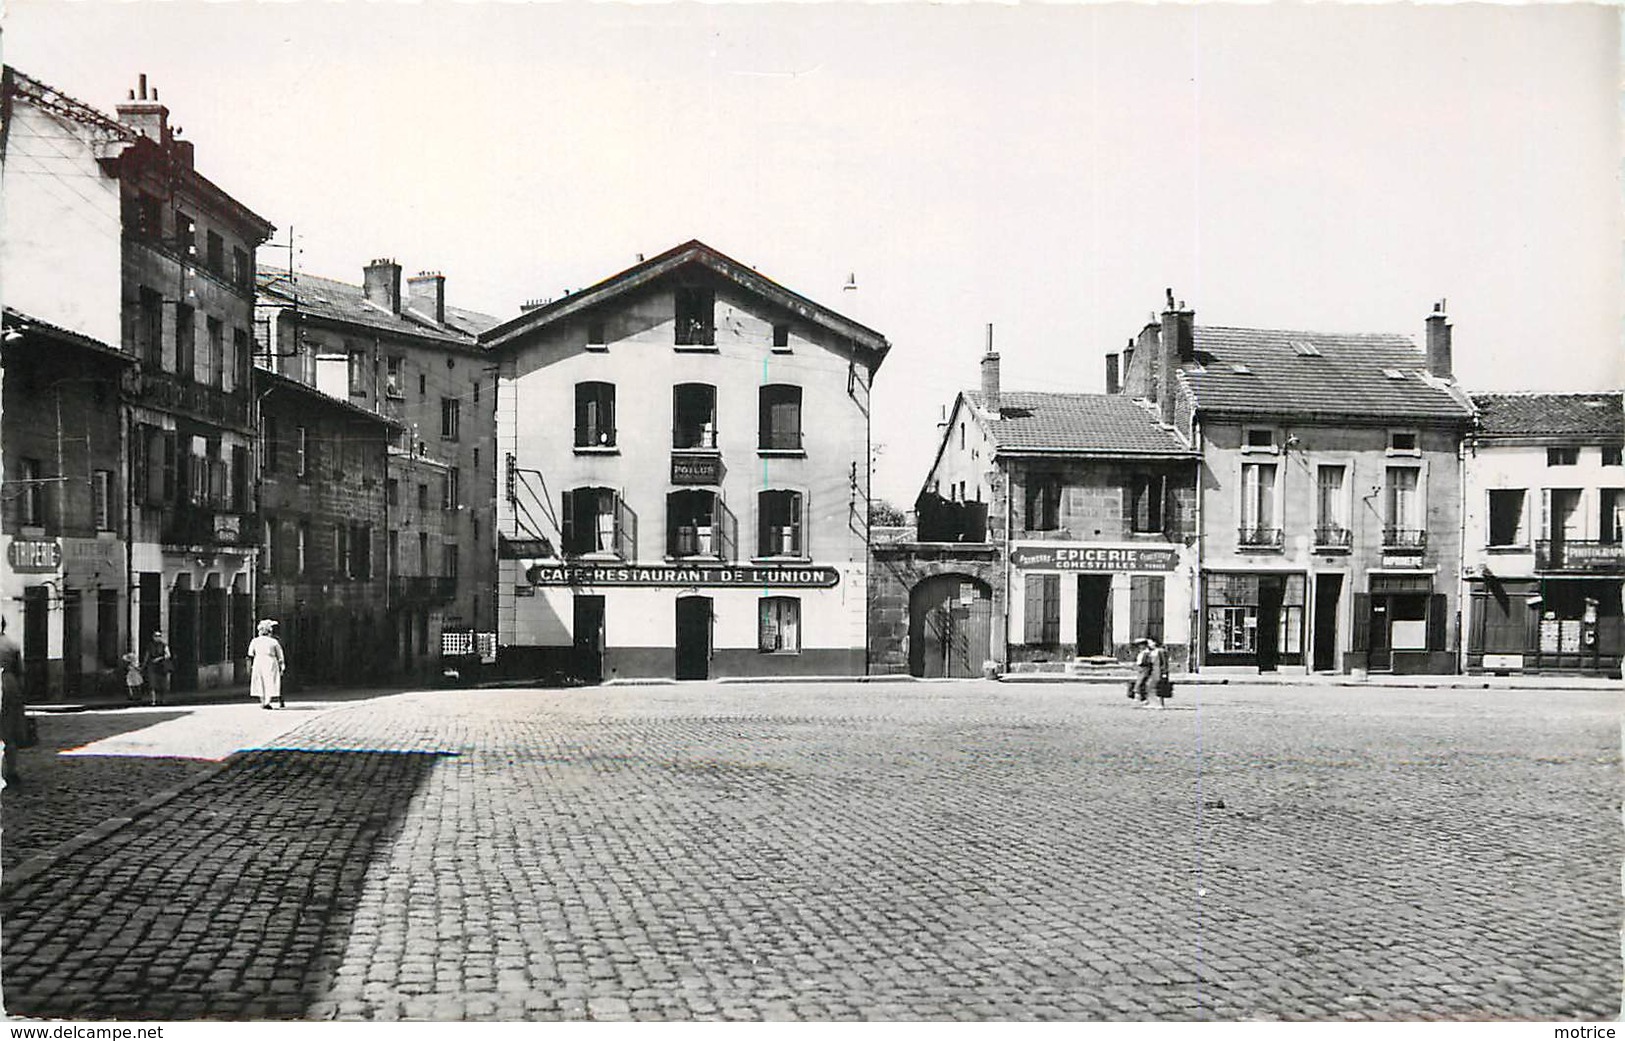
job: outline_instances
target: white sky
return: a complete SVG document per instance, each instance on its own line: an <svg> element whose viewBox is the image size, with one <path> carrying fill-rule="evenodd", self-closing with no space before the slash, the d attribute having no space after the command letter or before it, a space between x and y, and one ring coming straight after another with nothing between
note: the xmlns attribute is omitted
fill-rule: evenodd
<svg viewBox="0 0 1625 1041"><path fill-rule="evenodd" d="M144 71L196 147L200 170L282 229L296 228L302 270L356 282L371 256L447 273L449 303L510 317L524 299L582 287L690 238L699 238L796 290L879 329L894 346L875 388L876 492L908 507L930 462L938 408L976 380L986 323L993 322L1007 389L1102 391L1105 352L1121 347L1173 287L1204 323L1420 335L1433 300L1449 298L1458 374L1471 390L1576 390L1624 387L1619 14L1605 7L678 5L83 3L11 0L0 42L6 62L109 112Z"/></svg>

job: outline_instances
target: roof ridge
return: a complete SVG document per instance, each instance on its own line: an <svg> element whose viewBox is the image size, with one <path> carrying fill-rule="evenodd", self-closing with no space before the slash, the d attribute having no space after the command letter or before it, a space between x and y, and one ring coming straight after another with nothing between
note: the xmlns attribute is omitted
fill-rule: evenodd
<svg viewBox="0 0 1625 1041"><path fill-rule="evenodd" d="M1413 334L1393 332L1342 332L1323 330L1286 329L1267 327L1199 324L1192 327L1198 330L1227 330L1243 332L1270 333L1293 336L1312 336L1380 338L1401 339L1414 344Z"/></svg>

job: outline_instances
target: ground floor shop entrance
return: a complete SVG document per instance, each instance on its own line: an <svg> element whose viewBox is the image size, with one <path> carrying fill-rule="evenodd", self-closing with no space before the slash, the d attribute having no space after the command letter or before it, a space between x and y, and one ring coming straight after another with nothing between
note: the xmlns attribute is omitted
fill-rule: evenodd
<svg viewBox="0 0 1625 1041"><path fill-rule="evenodd" d="M921 581L910 594L910 674L926 678L965 678L981 676L983 662L991 657L992 592L987 583L963 574L942 574Z"/></svg>
<svg viewBox="0 0 1625 1041"><path fill-rule="evenodd" d="M1108 574L1082 574L1077 576L1077 607L1076 652L1079 657L1111 655L1113 651L1112 626L1112 576Z"/></svg>
<svg viewBox="0 0 1625 1041"><path fill-rule="evenodd" d="M704 680L709 678L710 671L712 616L712 598L702 596L686 596L678 598L676 606L675 653L675 678L681 680Z"/></svg>
<svg viewBox="0 0 1625 1041"><path fill-rule="evenodd" d="M1312 669L1317 672L1334 671L1338 668L1337 651L1338 629L1337 625L1343 582L1342 574L1320 574L1315 576L1314 595L1314 628Z"/></svg>
<svg viewBox="0 0 1625 1041"><path fill-rule="evenodd" d="M1487 576L1470 580L1467 627L1467 670L1492 673L1549 672L1619 676L1625 649L1625 619L1622 615L1621 579L1509 578Z"/></svg>
<svg viewBox="0 0 1625 1041"><path fill-rule="evenodd" d="M1283 665L1303 666L1306 577L1303 573L1257 572L1252 573L1209 573L1204 576L1205 634L1205 664L1220 666L1254 666L1260 671L1275 671Z"/></svg>
<svg viewBox="0 0 1625 1041"><path fill-rule="evenodd" d="M603 679L605 600L601 595L575 594L573 598L573 647L574 653L573 674L587 683L600 683Z"/></svg>
<svg viewBox="0 0 1625 1041"><path fill-rule="evenodd" d="M1369 593L1355 596L1356 627L1354 652L1363 653L1368 671L1406 674L1455 672L1455 662L1448 645L1451 619L1448 595L1435 591L1433 574L1372 574L1369 578Z"/></svg>

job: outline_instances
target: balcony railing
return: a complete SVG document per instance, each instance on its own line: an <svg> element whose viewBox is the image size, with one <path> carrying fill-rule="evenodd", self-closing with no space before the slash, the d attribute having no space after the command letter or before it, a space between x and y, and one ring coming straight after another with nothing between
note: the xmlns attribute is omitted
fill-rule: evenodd
<svg viewBox="0 0 1625 1041"><path fill-rule="evenodd" d="M399 604L406 603L427 604L447 602L455 597L457 578L447 576L397 576L390 577L390 593L392 602Z"/></svg>
<svg viewBox="0 0 1625 1041"><path fill-rule="evenodd" d="M176 412L217 425L246 429L249 425L249 404L246 395L228 394L218 388L198 383L147 366L141 374L138 386L140 403L169 411Z"/></svg>
<svg viewBox="0 0 1625 1041"><path fill-rule="evenodd" d="M1625 544L1592 540L1540 540L1536 542L1536 569L1540 570L1620 574L1625 572Z"/></svg>
<svg viewBox="0 0 1625 1041"><path fill-rule="evenodd" d="M1283 544L1283 530L1279 528L1253 527L1243 527L1238 529L1238 544L1241 548L1250 549L1280 549Z"/></svg>
<svg viewBox="0 0 1625 1041"><path fill-rule="evenodd" d="M1317 549L1337 549L1346 550L1352 547L1352 530L1334 524L1316 527L1314 544Z"/></svg>
<svg viewBox="0 0 1625 1041"><path fill-rule="evenodd" d="M187 506L164 510L161 537L164 544L174 546L228 546L247 547L257 545L259 528L253 516Z"/></svg>
<svg viewBox="0 0 1625 1041"><path fill-rule="evenodd" d="M1395 528L1385 528L1383 534L1383 550L1392 553L1420 553L1427 547L1427 531L1423 529Z"/></svg>

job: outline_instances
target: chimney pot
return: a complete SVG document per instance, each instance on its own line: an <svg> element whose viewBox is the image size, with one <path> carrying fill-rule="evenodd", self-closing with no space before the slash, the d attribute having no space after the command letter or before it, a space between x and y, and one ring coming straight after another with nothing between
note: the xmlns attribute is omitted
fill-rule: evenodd
<svg viewBox="0 0 1625 1041"><path fill-rule="evenodd" d="M401 310L401 267L392 260L379 258L374 260L364 268L364 295L367 300L393 314L399 314Z"/></svg>
<svg viewBox="0 0 1625 1041"><path fill-rule="evenodd" d="M437 325L445 324L445 277L441 273L424 271L408 280L408 296L411 308L419 314L432 319Z"/></svg>
<svg viewBox="0 0 1625 1041"><path fill-rule="evenodd" d="M990 322L987 326L987 351L981 361L981 387L984 406L992 417L998 418L1001 412L1000 363L999 355L993 351L993 326Z"/></svg>
<svg viewBox="0 0 1625 1041"><path fill-rule="evenodd" d="M1428 370L1433 376L1446 379L1453 378L1452 334L1445 308L1445 302L1442 297L1426 320L1426 353Z"/></svg>

